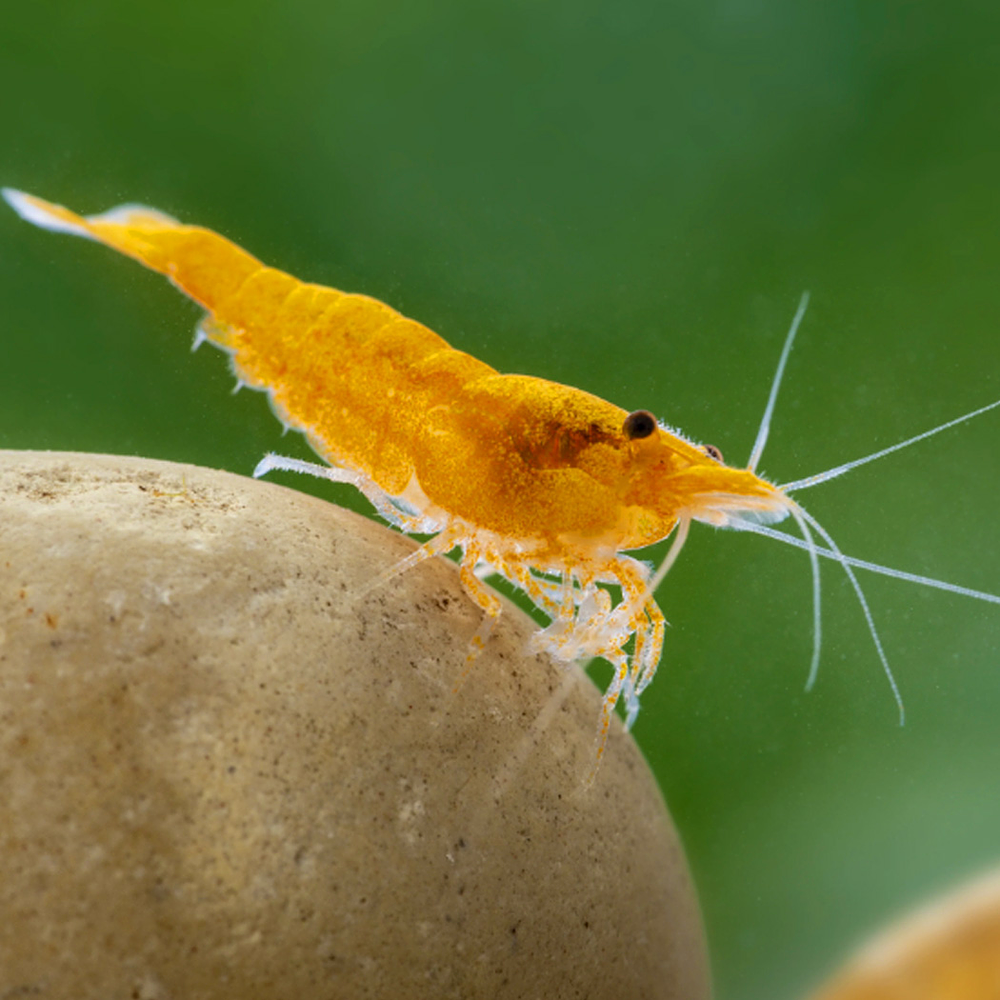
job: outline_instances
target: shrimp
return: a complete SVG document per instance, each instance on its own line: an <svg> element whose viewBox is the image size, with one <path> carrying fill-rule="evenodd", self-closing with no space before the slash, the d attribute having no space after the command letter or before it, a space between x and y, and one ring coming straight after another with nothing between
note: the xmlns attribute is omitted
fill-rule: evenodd
<svg viewBox="0 0 1000 1000"><path fill-rule="evenodd" d="M666 622L653 594L679 554L692 521L762 533L808 550L813 571L814 645L808 687L814 682L821 652L819 556L840 562L855 591L903 720L900 694L853 567L868 569L1000 603L997 597L846 557L825 530L790 495L1000 405L1000 401L872 456L781 487L756 475L788 354L807 305L805 295L789 331L748 467L729 467L716 447L697 444L643 410L630 412L584 391L535 377L499 373L378 300L298 280L262 263L226 238L143 206L127 205L87 218L19 191L3 189L5 199L27 222L99 241L160 272L208 312L196 333L195 346L206 340L227 352L239 383L265 392L283 425L302 432L325 466L268 454L254 472L258 476L275 469L312 473L359 488L385 520L407 532L434 536L375 583L434 555L460 549L460 581L484 616L470 643L466 673L481 652L501 611L501 601L482 579L495 572L522 590L552 621L535 635L534 646L565 663L602 657L614 667L603 699L596 742L596 768L604 752L612 715L624 698L627 728L635 721L641 693L651 682L661 657ZM672 545L657 571L628 553L672 536ZM802 540L769 527L789 516L798 524ZM619 586L622 598L615 604L607 586Z"/></svg>

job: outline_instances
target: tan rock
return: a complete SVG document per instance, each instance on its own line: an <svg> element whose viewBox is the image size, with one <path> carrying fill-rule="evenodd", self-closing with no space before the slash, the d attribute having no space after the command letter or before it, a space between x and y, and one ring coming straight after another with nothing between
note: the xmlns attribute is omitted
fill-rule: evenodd
<svg viewBox="0 0 1000 1000"><path fill-rule="evenodd" d="M812 996L812 1000L996 1000L1000 995L1000 870L994 870L902 917L872 939L823 988Z"/></svg>
<svg viewBox="0 0 1000 1000"><path fill-rule="evenodd" d="M466 683L453 693L479 613L461 590L453 565L438 558L365 595L365 584L412 549L413 543L362 517L288 489L189 466L106 456L0 451L0 996L67 1000L302 1000L306 998L701 998L709 993L699 917L681 848L654 781L633 742L616 727L595 786L581 787L591 765L599 696L590 683L524 651L531 621L511 608Z"/></svg>

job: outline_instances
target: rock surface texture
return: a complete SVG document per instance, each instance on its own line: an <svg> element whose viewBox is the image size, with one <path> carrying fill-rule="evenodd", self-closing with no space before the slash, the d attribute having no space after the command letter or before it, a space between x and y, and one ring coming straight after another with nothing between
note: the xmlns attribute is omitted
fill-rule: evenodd
<svg viewBox="0 0 1000 1000"><path fill-rule="evenodd" d="M703 998L709 994L700 918L679 841L645 762L617 724L594 787L581 787L591 767L599 694L588 681L524 651L533 623L510 608L468 678L455 692L480 613L463 593L453 566L437 558L365 594L366 584L413 549L413 543L358 515L284 488L189 466L94 455L0 452L0 996L89 1000L297 1000L445 998Z"/></svg>

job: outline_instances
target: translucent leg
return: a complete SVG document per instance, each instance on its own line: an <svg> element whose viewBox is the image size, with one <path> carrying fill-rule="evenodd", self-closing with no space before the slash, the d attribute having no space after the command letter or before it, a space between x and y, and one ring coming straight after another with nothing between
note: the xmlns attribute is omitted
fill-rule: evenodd
<svg viewBox="0 0 1000 1000"><path fill-rule="evenodd" d="M337 482L342 482L356 485L361 475L355 471L337 467L308 462L290 457L268 453L258 463L253 473L253 478L259 478L271 471L279 470L311 475Z"/></svg>
<svg viewBox="0 0 1000 1000"><path fill-rule="evenodd" d="M460 542L462 535L462 527L454 526L444 530L408 555L383 571L357 592L356 599L360 599L383 586L401 574L435 555L447 553Z"/></svg>
<svg viewBox="0 0 1000 1000"><path fill-rule="evenodd" d="M423 518L405 513L393 502L391 497L366 476L354 470L320 464L268 453L258 464L253 473L253 478L259 478L271 471L279 470L311 475L334 482L346 483L355 487L366 497L380 515L387 521L405 532L420 532L424 530L437 530L437 526L432 526Z"/></svg>
<svg viewBox="0 0 1000 1000"><path fill-rule="evenodd" d="M638 697L653 679L662 653L666 621L654 599L654 590L675 560L686 539L688 523L680 523L678 532L663 563L651 580L646 567L634 559L623 557L617 560L616 574L624 590L623 600L616 612L627 619L627 628L636 636L626 693L628 706L626 721L626 729L634 723L639 707Z"/></svg>
<svg viewBox="0 0 1000 1000"><path fill-rule="evenodd" d="M475 567L482 557L482 550L473 543L466 547L460 567L460 577L467 593L484 612L484 619L471 638L464 668L455 690L463 684L476 660L485 647L487 641L501 613L502 605L497 594L479 579L475 571Z"/></svg>
<svg viewBox="0 0 1000 1000"><path fill-rule="evenodd" d="M611 724L612 716L620 695L628 677L629 669L628 660L624 653L620 653L616 656L604 655L611 660L615 668L615 674L605 694L602 705L598 732L595 741L595 758L591 771L586 780L586 785L591 785L595 779L604 755Z"/></svg>
<svg viewBox="0 0 1000 1000"><path fill-rule="evenodd" d="M559 617L562 603L554 598L557 593L561 598L565 591L565 582L558 583L533 575L526 564L518 561L510 562L503 560L497 567L501 573L529 596L536 607L543 611L552 618Z"/></svg>

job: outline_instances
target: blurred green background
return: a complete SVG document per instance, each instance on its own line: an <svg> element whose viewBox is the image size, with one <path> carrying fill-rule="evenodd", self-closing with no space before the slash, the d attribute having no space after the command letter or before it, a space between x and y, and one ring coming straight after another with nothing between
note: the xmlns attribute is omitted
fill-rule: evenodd
<svg viewBox="0 0 1000 1000"><path fill-rule="evenodd" d="M783 336L803 288L814 298L790 364L763 470L783 482L865 454L1000 396L1000 200L1000 15L995 5L924 2L664 2L380 0L144 4L35 2L7 9L0 47L1 181L88 212L135 200L213 227L296 276L378 296L501 370L535 374L588 389L629 408L645 407L739 462L749 453ZM825 650L817 689L803 693L811 642L809 568L805 554L756 538L697 529L659 597L674 627L636 728L684 837L702 898L719 1000L795 998L873 927L928 893L1000 860L1000 609L871 575L863 579L909 712L903 729L853 595L834 568L825 569ZM252 392L230 397L231 377L216 351L188 352L197 311L161 279L103 249L32 228L0 212L0 447L93 450L173 459L248 473L265 450L305 455ZM801 496L849 554L999 593L1000 415L993 414Z"/></svg>

